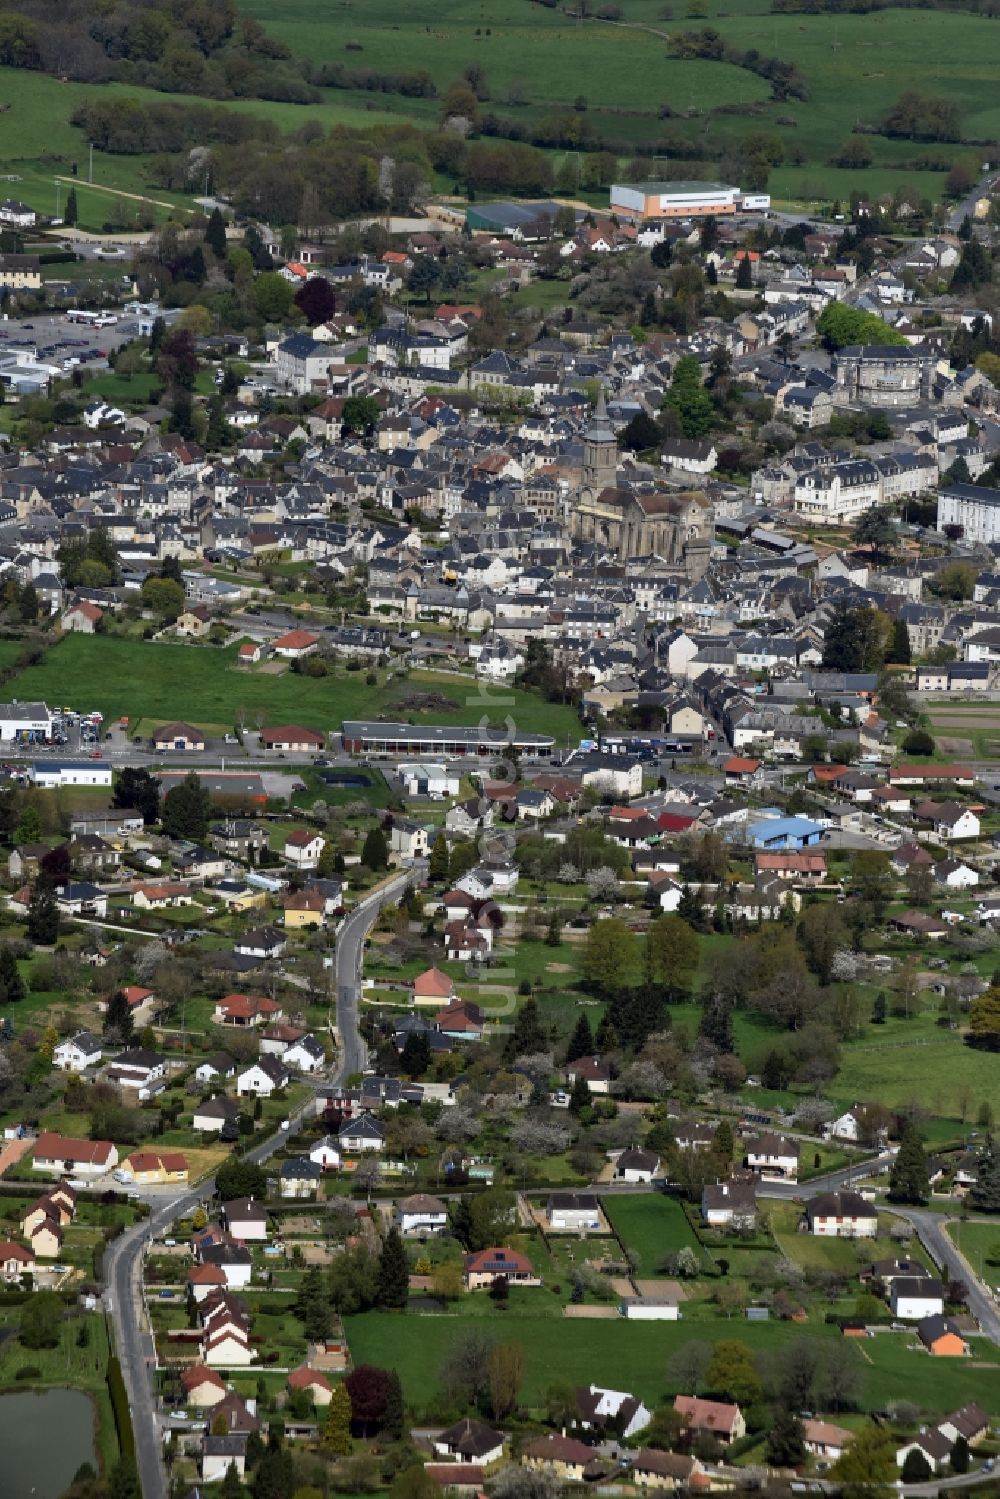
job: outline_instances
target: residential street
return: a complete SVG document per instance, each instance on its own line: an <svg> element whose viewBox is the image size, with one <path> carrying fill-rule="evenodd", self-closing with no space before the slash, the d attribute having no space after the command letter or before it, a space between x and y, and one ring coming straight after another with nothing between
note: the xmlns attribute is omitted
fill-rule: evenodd
<svg viewBox="0 0 1000 1499"><path fill-rule="evenodd" d="M135 1431L136 1459L143 1499L166 1499L167 1477L162 1458L162 1441L156 1415L154 1388L154 1351L142 1290L142 1261L146 1246L159 1232L209 1198L214 1191L214 1179L209 1177L187 1192L154 1210L149 1218L109 1244L105 1258L106 1295L114 1331L114 1345L120 1359ZM404 873L358 904L345 919L338 937L335 966L338 1022L341 1046L338 1064L328 1081L336 1082L364 1068L367 1052L358 1030L358 999L360 991L360 965L366 936L385 904L400 895L410 877ZM247 1152L247 1159L261 1165L286 1141L288 1131L279 1131ZM311 1107L310 1099L290 1118L293 1131Z"/></svg>

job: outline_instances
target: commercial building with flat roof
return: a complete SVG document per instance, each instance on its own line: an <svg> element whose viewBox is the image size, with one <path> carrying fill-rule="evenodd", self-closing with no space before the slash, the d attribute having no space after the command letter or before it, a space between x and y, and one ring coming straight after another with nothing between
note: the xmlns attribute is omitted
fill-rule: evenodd
<svg viewBox="0 0 1000 1499"><path fill-rule="evenodd" d="M553 737L503 728L426 725L386 722L344 721L342 730L343 746L347 753L410 757L429 756L501 756L511 745L518 752L545 758L551 756L555 745Z"/></svg>
<svg viewBox="0 0 1000 1499"><path fill-rule="evenodd" d="M693 217L730 216L742 211L766 211L771 203L767 194L745 194L737 187L710 181L675 180L612 184L610 198L610 209L621 217L638 220L684 219Z"/></svg>

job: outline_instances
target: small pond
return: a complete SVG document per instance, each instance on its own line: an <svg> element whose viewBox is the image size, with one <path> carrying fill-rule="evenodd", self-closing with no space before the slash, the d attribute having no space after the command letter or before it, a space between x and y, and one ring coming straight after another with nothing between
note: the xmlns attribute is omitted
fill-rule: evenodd
<svg viewBox="0 0 1000 1499"><path fill-rule="evenodd" d="M96 1468L94 1406L86 1395L71 1389L53 1389L39 1392L23 1391L0 1394L0 1445L3 1499L56 1499L69 1485L81 1464L89 1460Z"/></svg>

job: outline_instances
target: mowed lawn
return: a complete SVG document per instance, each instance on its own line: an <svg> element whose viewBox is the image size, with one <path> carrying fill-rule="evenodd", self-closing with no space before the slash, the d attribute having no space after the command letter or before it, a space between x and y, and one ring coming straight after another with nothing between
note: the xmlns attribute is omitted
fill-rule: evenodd
<svg viewBox="0 0 1000 1499"><path fill-rule="evenodd" d="M639 1256L638 1274L647 1277L655 1274L664 1258L684 1248L690 1248L701 1259L705 1253L695 1236L679 1202L658 1194L637 1194L607 1195L604 1200L605 1210L615 1230L627 1249Z"/></svg>
<svg viewBox="0 0 1000 1499"><path fill-rule="evenodd" d="M837 1328L817 1320L804 1327L784 1322L742 1323L720 1319L718 1323L634 1323L623 1320L561 1320L557 1333L551 1320L516 1316L516 1291L511 1297L511 1312L472 1319L458 1315L419 1315L371 1312L343 1319L353 1360L398 1370L406 1400L419 1409L438 1389L440 1369L458 1337L473 1328L500 1341L520 1343L524 1354L524 1400L538 1402L547 1386L557 1381L581 1385L593 1381L635 1393L648 1404L657 1404L682 1392L668 1380L667 1363L673 1353L687 1342L738 1339L764 1358L802 1340L831 1344L842 1337ZM917 1401L926 1415L937 1417L974 1398L989 1410L1000 1409L1000 1351L977 1338L971 1360L934 1360L918 1349L913 1333L887 1334L847 1343L858 1365L860 1402L867 1409L880 1409L892 1398Z"/></svg>
<svg viewBox="0 0 1000 1499"><path fill-rule="evenodd" d="M96 636L70 635L50 650L43 661L12 678L4 688L9 697L71 705L82 711L97 709L108 718L150 719L160 723L179 718L196 723L233 725L239 708L245 708L251 725L258 709L263 711L269 724L295 723L323 731L339 729L343 720L389 714L399 701L425 692L450 699L453 707L418 711L404 701L399 710L402 719L468 725L509 720L521 730L554 734L562 745L579 733L579 722L573 708L544 702L533 694L509 687L480 690L476 682L425 671L368 686L363 671L323 678L240 670L236 665L236 646L224 650Z"/></svg>

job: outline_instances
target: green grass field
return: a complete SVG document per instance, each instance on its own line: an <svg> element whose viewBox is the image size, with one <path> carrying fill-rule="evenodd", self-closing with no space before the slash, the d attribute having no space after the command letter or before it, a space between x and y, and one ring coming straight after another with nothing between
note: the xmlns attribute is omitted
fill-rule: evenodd
<svg viewBox="0 0 1000 1499"><path fill-rule="evenodd" d="M618 1236L627 1248L639 1257L637 1273L648 1278L656 1273L665 1257L683 1248L691 1248L701 1259L704 1254L678 1201L658 1195L638 1194L609 1195L604 1202L605 1209Z"/></svg>
<svg viewBox="0 0 1000 1499"><path fill-rule="evenodd" d="M815 1320L805 1327L779 1322L756 1324L721 1319L717 1322L635 1323L619 1320L561 1320L557 1337L551 1321L496 1313L474 1319L476 1331L492 1333L499 1341L518 1341L524 1350L524 1399L536 1401L554 1380L583 1384L593 1381L634 1392L648 1403L659 1404L679 1391L668 1384L666 1365L672 1353L686 1342L710 1338L715 1328L719 1337L738 1338L762 1356L804 1338L826 1343L840 1338L839 1329ZM867 1409L877 1409L893 1398L912 1398L928 1415L939 1415L974 1397L989 1410L1000 1406L1000 1352L977 1339L974 1360L933 1360L914 1349L914 1336L887 1334L850 1345L859 1365L861 1401ZM345 1318L345 1327L354 1364L368 1362L398 1370L406 1400L419 1406L436 1389L440 1368L457 1335L469 1324L457 1315L419 1316L372 1312Z"/></svg>
<svg viewBox="0 0 1000 1499"><path fill-rule="evenodd" d="M623 0L623 25L595 18L578 25L562 11L512 0L496 0L486 14L477 0L442 0L432 19L389 0L374 0L361 11L345 2L321 9L311 0L293 0L277 14L262 0L249 0L247 8L303 57L378 70L422 69L432 74L440 94L471 64L484 69L489 97L483 107L529 127L544 115L582 100L594 135L626 142L654 144L666 135L719 144L761 128L780 136L790 158L772 174L771 191L780 198L799 201L848 196L853 188L884 194L904 185L920 196L938 197L945 173L914 165L928 153L921 145L870 137L875 163L866 173L830 167L830 158L858 122L876 123L904 86L952 96L963 111L964 132L971 138L995 135L1000 114L992 84L992 37L988 20L961 13L889 10L870 15L773 15L766 0L708 0L708 19L730 45L795 63L808 81L808 99L774 102L763 79L730 63L678 59L670 54L669 35L701 25L675 7L673 21L664 21L657 0ZM327 93L336 107L375 108L425 124L437 119L438 101L346 90ZM947 163L960 149L936 148ZM667 125L658 115L664 103L673 111Z"/></svg>
<svg viewBox="0 0 1000 1499"><path fill-rule="evenodd" d="M580 729L573 709L543 702L532 694L508 687L481 700L475 682L426 673L369 686L361 672L316 679L289 673L278 675L237 669L235 647L223 650L74 634L58 643L41 662L11 679L6 688L11 696L100 710L107 717L165 721L180 718L197 723L235 723L238 708L245 707L251 725L258 709L264 712L268 724L295 723L322 730L339 729L342 720L391 713L394 703L423 691L450 697L455 707L419 713L402 706L401 716L415 720L470 725L509 717L527 729L554 734L563 744Z"/></svg>
<svg viewBox="0 0 1000 1499"><path fill-rule="evenodd" d="M1000 109L994 88L994 35L987 17L932 10L882 11L866 15L771 14L766 0L707 0L707 18L729 45L794 62L808 81L807 99L773 101L767 81L730 63L675 58L670 52L669 34L705 24L681 13L664 21L659 0L624 0L622 25L591 17L579 25L562 10L515 0L495 0L486 12L479 0L441 0L431 17L391 0L373 0L362 9L342 0L321 8L314 0L292 0L277 13L263 0L249 0L245 8L304 59L384 72L427 70L440 94L472 64L485 70L485 108L530 130L542 117L578 105L596 140L613 140L624 167L634 146L687 138L723 149L751 130L765 130L783 140L787 159L773 171L769 190L780 200L807 203L848 196L854 188L884 194L904 185L919 196L939 197L946 172L921 166L929 147L870 135L875 162L867 172L832 168L829 160L857 123L875 124L904 86L953 97L962 111L962 132L970 139L991 139L1000 133ZM160 218L192 207L190 199L155 186L153 157L95 154L93 187L88 182L88 143L69 119L80 102L105 93L183 104L186 98L118 84L80 84L11 69L0 69L0 104L7 104L0 141L0 165L17 178L16 194L47 214L60 209L74 164L81 226L134 228L140 211ZM429 129L439 122L440 100L355 89L325 89L322 102L306 106L259 100L225 100L223 107L268 118L289 134L307 123L365 128L404 121ZM932 149L945 166L964 148L945 144ZM551 286L528 293L534 301L556 293ZM664 165L653 162L648 175L664 174Z"/></svg>

